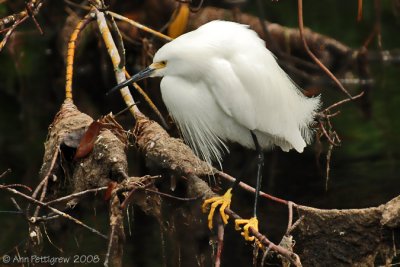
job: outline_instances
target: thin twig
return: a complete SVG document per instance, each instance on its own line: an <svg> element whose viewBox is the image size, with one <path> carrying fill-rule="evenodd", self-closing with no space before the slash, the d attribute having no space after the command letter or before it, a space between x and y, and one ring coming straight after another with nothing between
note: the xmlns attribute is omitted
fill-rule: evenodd
<svg viewBox="0 0 400 267"><path fill-rule="evenodd" d="M331 158L334 144L329 144L328 153L327 151L326 158L326 169L325 186L325 191L328 191L328 186L330 175L330 166Z"/></svg>
<svg viewBox="0 0 400 267"><path fill-rule="evenodd" d="M215 267L220 267L221 262L221 258L223 249L224 241L224 224L221 222L219 222L218 225L218 230L217 239L218 237L217 244L217 250L215 260Z"/></svg>
<svg viewBox="0 0 400 267"><path fill-rule="evenodd" d="M36 20L33 8L34 8L34 3L30 2L26 3L26 9L29 16L30 17L31 17L36 27L41 35L45 34L44 33L37 20Z"/></svg>
<svg viewBox="0 0 400 267"><path fill-rule="evenodd" d="M286 232L286 235L288 235L291 228L292 228L293 218L293 203L294 202L290 201L288 203L288 224Z"/></svg>
<svg viewBox="0 0 400 267"><path fill-rule="evenodd" d="M324 64L316 57L310 49L305 38L304 34L303 13L302 0L298 0L298 17L299 31L301 39L303 43L303 45L307 53L322 70L329 76L344 93L352 100L353 98L350 93L346 90L340 82Z"/></svg>
<svg viewBox="0 0 400 267"><path fill-rule="evenodd" d="M58 159L58 154L60 151L60 149L58 145L54 150L50 165L47 172L45 176L36 188L32 194L32 198L35 198L36 200L37 195L44 186L46 185L46 190L48 181L50 175L53 170L57 157ZM39 212L39 205L35 210L34 217L37 217ZM29 203L26 209L28 215L30 208L30 203ZM43 201L43 199L39 200L42 201Z"/></svg>
<svg viewBox="0 0 400 267"><path fill-rule="evenodd" d="M170 37L152 29L137 22L118 14L110 11L107 11L106 13L119 20L121 20L130 24L142 30L150 33L156 36L169 42L173 40L174 39Z"/></svg>
<svg viewBox="0 0 400 267"><path fill-rule="evenodd" d="M48 182L49 179L45 179L45 182L43 186L41 195L39 200L40 200L42 203L45 197L47 192ZM33 216L36 217L39 215L40 207L41 206L37 206L36 208Z"/></svg>
<svg viewBox="0 0 400 267"><path fill-rule="evenodd" d="M342 112L340 110L332 114L327 114L323 116L328 119L336 116L340 114Z"/></svg>
<svg viewBox="0 0 400 267"><path fill-rule="evenodd" d="M110 236L107 248L107 250L105 258L103 265L106 267L110 266L109 265L109 260L111 252L113 240L113 238L115 230L115 225L112 225L111 227Z"/></svg>
<svg viewBox="0 0 400 267"><path fill-rule="evenodd" d="M54 246L52 247L54 247L61 253L63 253L63 250L54 244L51 239L47 232L46 226L43 224L42 224L45 234L50 244Z"/></svg>
<svg viewBox="0 0 400 267"><path fill-rule="evenodd" d="M16 28L16 27L25 21L31 16L27 13L30 13L26 10L25 10L17 14L13 15L7 17L0 22L3 23L3 24L13 22L13 24L8 30L2 41L0 43L0 53L2 50L5 46L7 42ZM32 17L37 14L42 6L42 2L38 2L35 6L35 7L30 10ZM32 3L28 3L28 5L33 5L31 4L37 1L34 1L30 2Z"/></svg>
<svg viewBox="0 0 400 267"><path fill-rule="evenodd" d="M56 219L59 219L60 217L60 215L51 215L53 216L48 216L34 217L34 219L32 219L36 222L34 223L48 221Z"/></svg>
<svg viewBox="0 0 400 267"><path fill-rule="evenodd" d="M358 5L357 16L357 20L359 23L362 19L362 16L363 12L362 14L363 4L363 0L358 0Z"/></svg>
<svg viewBox="0 0 400 267"><path fill-rule="evenodd" d="M264 192L260 191L260 197L263 197L282 204L287 205L289 204L289 201L270 195ZM216 174L220 176L222 178L231 182L234 182L236 179L228 174L221 171L217 171ZM255 189L249 185L243 182L240 182L239 185L241 188L249 192L254 193L255 193ZM293 203L293 205L297 205L295 204Z"/></svg>
<svg viewBox="0 0 400 267"><path fill-rule="evenodd" d="M35 189L32 195L33 198L36 198L38 193L47 181L50 175L53 170L57 157L58 159L58 155L60 151L60 149L58 145L54 150L54 153L53 153L51 162L47 172L45 176L39 184Z"/></svg>
<svg viewBox="0 0 400 267"><path fill-rule="evenodd" d="M10 198L14 205L17 209L18 211L22 212L22 209L16 201L15 198L12 197Z"/></svg>
<svg viewBox="0 0 400 267"><path fill-rule="evenodd" d="M94 188L95 189L90 189L83 191L75 193L62 197L49 201L44 204L48 205L53 204L59 202L67 201L74 198L79 197L80 197L89 193L95 193L99 192L104 191L109 187L105 186L104 187Z"/></svg>
<svg viewBox="0 0 400 267"><path fill-rule="evenodd" d="M298 220L297 218L297 220L291 227L288 232L289 235L296 227L297 229L297 227L305 217L303 214Z"/></svg>
<svg viewBox="0 0 400 267"><path fill-rule="evenodd" d="M350 101L352 100L350 99L344 99L342 100L337 102L324 109L322 112L326 112L341 105ZM364 94L364 92L361 92L361 93L355 96L353 96L353 100L354 100L363 96Z"/></svg>
<svg viewBox="0 0 400 267"><path fill-rule="evenodd" d="M25 21L28 17L26 16L21 19L15 22L8 30L3 39L0 43L0 53L2 50L5 46L7 42L18 25Z"/></svg>
<svg viewBox="0 0 400 267"><path fill-rule="evenodd" d="M1 28L6 26L8 24L14 23L19 20L26 16L26 10L20 12L15 14L9 15L1 19L0 20L0 26Z"/></svg>
<svg viewBox="0 0 400 267"><path fill-rule="evenodd" d="M11 169L10 168L8 169L1 174L0 175L0 179L4 177L6 175L11 172Z"/></svg>
<svg viewBox="0 0 400 267"><path fill-rule="evenodd" d="M327 138L328 142L332 145L336 145L336 144L329 134L328 133L325 128L324 123L323 125L322 121L319 121L319 125L321 130L322 130L323 135Z"/></svg>
<svg viewBox="0 0 400 267"><path fill-rule="evenodd" d="M143 189L147 192L150 192L162 196L173 199L181 201L194 201L199 199L203 196L194 197L190 198L186 198L178 197L168 194L158 191L150 189L145 188Z"/></svg>
<svg viewBox="0 0 400 267"><path fill-rule="evenodd" d="M6 188L8 187L4 188L2 188L9 192L24 198L32 203L45 207L49 209L55 213L67 219L72 221L77 224L80 225L93 233L94 233L107 240L107 236L101 233L97 230L85 224L79 220L59 210L47 205L47 204L35 199L16 190L12 188Z"/></svg>
<svg viewBox="0 0 400 267"><path fill-rule="evenodd" d="M124 45L123 40L123 38L119 29L114 19L114 17L110 16L109 16L111 23L111 29L115 34L117 38L116 42L116 46L118 50L119 56L120 54L120 59L119 68L124 69L126 64L126 58Z"/></svg>
<svg viewBox="0 0 400 267"><path fill-rule="evenodd" d="M6 185L0 185L0 189L9 188L20 187L25 189L29 191L30 192L32 192L32 189L29 187L25 185L21 184L8 184Z"/></svg>
<svg viewBox="0 0 400 267"><path fill-rule="evenodd" d="M139 187L134 187L128 194L126 198L124 200L121 205L121 209L123 209L124 210L129 204L133 196L133 194L138 188Z"/></svg>

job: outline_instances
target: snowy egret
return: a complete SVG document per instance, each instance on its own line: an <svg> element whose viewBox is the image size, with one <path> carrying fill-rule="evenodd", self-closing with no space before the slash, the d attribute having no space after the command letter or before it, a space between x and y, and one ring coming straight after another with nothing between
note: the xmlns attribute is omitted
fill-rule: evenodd
<svg viewBox="0 0 400 267"><path fill-rule="evenodd" d="M284 71L280 68L271 52L266 48L263 40L252 30L248 26L226 21L212 21L191 32L185 34L166 44L157 51L150 66L113 88L111 92L147 77L163 77L160 85L163 100L172 117L177 124L185 140L198 156L208 162L221 162L223 154L229 151L225 141L232 141L257 151L258 155L257 182L253 217L249 220L238 220L234 223L238 229L244 223L242 235L248 240L254 240L247 230L251 226L258 230L257 205L262 175L263 151L277 145L285 152L293 148L301 153L312 137L310 126L313 122L316 111L320 105L319 97L309 98L305 97ZM209 204L211 206L208 218L211 230L214 211L220 205L220 214L225 224L229 218L224 212L225 208L230 206L232 191L239 182L238 178L233 186L223 196L206 200L203 205L203 211Z"/></svg>

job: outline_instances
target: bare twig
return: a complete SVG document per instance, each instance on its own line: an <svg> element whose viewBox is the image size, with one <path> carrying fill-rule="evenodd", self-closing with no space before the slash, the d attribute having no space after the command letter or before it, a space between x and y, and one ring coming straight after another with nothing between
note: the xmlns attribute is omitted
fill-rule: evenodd
<svg viewBox="0 0 400 267"><path fill-rule="evenodd" d="M4 27L8 24L14 23L19 20L26 16L26 12L25 10L15 14L9 15L1 19L0 20L0 28Z"/></svg>
<svg viewBox="0 0 400 267"><path fill-rule="evenodd" d="M39 1L32 1L27 3L27 4L30 8L30 9L29 13L27 9L16 14L8 16L0 21L0 26L3 25L10 23L14 23L13 24L8 30L3 39L0 43L0 53L4 47L14 31L17 27L19 25L25 21L30 17L32 17L35 23L38 23L35 21L34 16L39 13L41 6L42 8L42 3ZM36 25L38 26L40 30L40 26Z"/></svg>
<svg viewBox="0 0 400 267"><path fill-rule="evenodd" d="M18 25L25 21L28 17L26 16L21 19L15 22L8 30L3 39L0 43L0 53L2 50L5 46L7 42Z"/></svg>
<svg viewBox="0 0 400 267"><path fill-rule="evenodd" d="M34 10L35 5L34 4L33 2L30 2L26 3L26 10L29 16L30 17L31 17L36 27L41 35L45 34L43 32L43 31L35 17Z"/></svg>
<svg viewBox="0 0 400 267"><path fill-rule="evenodd" d="M107 250L105 258L103 265L106 267L110 266L109 265L109 260L111 252L113 242L113 238L115 230L115 226L111 226L109 242L108 243Z"/></svg>
<svg viewBox="0 0 400 267"><path fill-rule="evenodd" d="M215 260L215 267L220 267L221 262L221 258L223 249L224 241L224 224L221 222L219 222L218 225L218 230L217 239L218 237L217 244L217 250Z"/></svg>
<svg viewBox="0 0 400 267"><path fill-rule="evenodd" d="M52 220L59 219L60 217L60 215L51 215L53 216L48 216L34 217L34 219L35 223L40 222L50 221Z"/></svg>
<svg viewBox="0 0 400 267"><path fill-rule="evenodd" d="M288 235L291 228L292 228L293 218L293 203L294 202L290 201L288 203L288 224L286 232L286 235Z"/></svg>
<svg viewBox="0 0 400 267"><path fill-rule="evenodd" d="M20 187L25 189L29 191L30 192L33 190L29 187L25 185L21 184L8 184L6 185L0 185L0 189L9 188Z"/></svg>
<svg viewBox="0 0 400 267"><path fill-rule="evenodd" d="M337 102L333 104L326 108L322 111L319 113L324 113L328 111L350 101L352 100L350 99L344 99L342 100ZM361 92L361 93L355 96L353 96L353 100L361 97L364 95L364 92Z"/></svg>
<svg viewBox="0 0 400 267"><path fill-rule="evenodd" d="M121 205L121 209L126 209L126 208L129 204L133 196L133 194L138 188L139 187L135 187L132 189L131 190L127 196L124 200L122 204Z"/></svg>
<svg viewBox="0 0 400 267"><path fill-rule="evenodd" d="M322 121L319 121L319 125L321 130L322 130L323 135L327 138L328 142L332 145L337 145L331 137L330 134L328 134L327 130L326 130L324 125Z"/></svg>
<svg viewBox="0 0 400 267"><path fill-rule="evenodd" d="M90 189L83 191L75 193L62 197L49 201L45 203L47 205L54 204L54 203L67 201L74 198L79 197L80 197L89 193L95 193L103 191L104 191L108 188L105 186L104 187L94 188L95 189Z"/></svg>
<svg viewBox="0 0 400 267"><path fill-rule="evenodd" d="M10 198L14 205L17 209L18 211L22 212L22 210L18 203L16 202L15 198L12 197Z"/></svg>
<svg viewBox="0 0 400 267"><path fill-rule="evenodd" d="M304 36L303 12L302 1L302 0L298 0L298 20L300 36L303 43L305 49L307 53L320 68L329 76L344 93L351 99L353 99L353 98L350 93L346 90L340 82L332 73L329 69L325 67L325 66L313 53L310 49Z"/></svg>
<svg viewBox="0 0 400 267"><path fill-rule="evenodd" d="M300 218L296 220L296 221L291 227L288 231L287 234L289 234L301 223L305 216L303 215L301 216L300 217Z"/></svg>
<svg viewBox="0 0 400 267"><path fill-rule="evenodd" d="M270 195L264 192L260 191L260 197L265 197L263 198L269 199L276 202L286 205L288 205L289 202L287 200L281 199L277 197ZM233 182L237 179L228 174L221 171L218 171L216 174L222 178L231 182ZM254 193L255 193L255 189L249 185L243 182L240 182L239 185L241 188L249 192ZM295 205L294 202L293 205Z"/></svg>
<svg viewBox="0 0 400 267"><path fill-rule="evenodd" d="M54 244L51 239L47 232L47 229L45 225L43 223L43 228L46 236L51 245L53 245L53 247L57 249L60 253L63 253L63 250Z"/></svg>
<svg viewBox="0 0 400 267"><path fill-rule="evenodd" d="M119 198L117 194L117 190L116 189L112 191L112 196L110 200L110 224L109 222L111 228L109 238L109 242L107 250L106 258L105 259L104 266L108 266L109 260L110 260L112 266L122 266L123 246L125 239L124 227L123 218L123 209L120 208L120 202Z"/></svg>
<svg viewBox="0 0 400 267"><path fill-rule="evenodd" d="M59 146L57 146L54 150L50 165L47 172L45 176L36 188L32 194L32 198L36 199L37 195L44 186L45 188L44 190L43 188L42 195L43 195L47 189L47 185L48 181L50 175L53 170L57 157L58 159L58 154L60 151ZM33 216L36 217L37 217L39 212L40 206L37 206L36 208ZM30 203L29 203L26 209L28 215L30 208ZM42 201L43 201L44 197L39 200Z"/></svg>
<svg viewBox="0 0 400 267"><path fill-rule="evenodd" d="M53 170L57 157L58 159L58 154L60 151L59 146L57 146L54 150L54 152L52 156L51 162L47 172L45 176L39 184L35 189L32 195L33 198L36 198L37 195L41 189L47 181L50 175Z"/></svg>
<svg viewBox="0 0 400 267"><path fill-rule="evenodd" d="M363 4L363 0L358 0L358 5L357 16L357 20L359 23L362 19L362 16L363 12L362 14Z"/></svg>
<svg viewBox="0 0 400 267"><path fill-rule="evenodd" d="M326 169L325 186L325 190L328 191L328 186L330 175L330 165L332 153L334 144L332 143L330 143L329 146L328 151L326 155Z"/></svg>
<svg viewBox="0 0 400 267"><path fill-rule="evenodd" d="M45 182L42 188L42 191L39 201L43 202L43 201L45 197L47 192L48 182L49 179L47 178L43 180L45 181ZM37 206L36 208L33 216L36 217L38 216L40 210L40 206Z"/></svg>
<svg viewBox="0 0 400 267"><path fill-rule="evenodd" d="M150 189L145 188L143 189L147 192L150 192L162 196L173 199L181 201L193 201L198 199L202 197L200 196L196 197L188 198L177 197L172 195Z"/></svg>
<svg viewBox="0 0 400 267"><path fill-rule="evenodd" d="M170 37L152 29L137 22L118 14L110 11L107 11L107 15L108 14L117 19L128 23L142 30L150 33L158 37L167 41L170 41L174 39Z"/></svg>
<svg viewBox="0 0 400 267"><path fill-rule="evenodd" d="M0 179L4 177L6 175L11 172L11 169L10 168L8 169L1 174L0 175Z"/></svg>
<svg viewBox="0 0 400 267"><path fill-rule="evenodd" d="M87 225L75 218L59 210L47 205L47 204L35 199L16 190L12 188L3 187L3 189L4 189L9 192L19 196L22 197L30 202L40 206L45 207L49 209L55 213L65 218L70 220L79 225L80 225L93 233L94 233L107 240L107 236L101 233L97 230Z"/></svg>

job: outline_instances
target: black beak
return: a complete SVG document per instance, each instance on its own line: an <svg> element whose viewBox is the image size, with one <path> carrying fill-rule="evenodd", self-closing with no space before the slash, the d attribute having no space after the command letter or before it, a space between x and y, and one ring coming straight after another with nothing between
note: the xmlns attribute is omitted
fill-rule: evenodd
<svg viewBox="0 0 400 267"><path fill-rule="evenodd" d="M133 76L132 77L117 85L107 92L106 95L108 95L116 91L117 90L129 85L133 83L141 80L150 76L156 69L151 66L149 66Z"/></svg>

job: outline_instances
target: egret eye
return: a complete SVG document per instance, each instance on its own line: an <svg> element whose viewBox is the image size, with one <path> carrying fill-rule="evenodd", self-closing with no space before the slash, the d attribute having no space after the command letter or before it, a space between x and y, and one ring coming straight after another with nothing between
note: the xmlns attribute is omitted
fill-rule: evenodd
<svg viewBox="0 0 400 267"><path fill-rule="evenodd" d="M161 61L160 64L165 67L167 65L167 61L163 60L165 61Z"/></svg>

